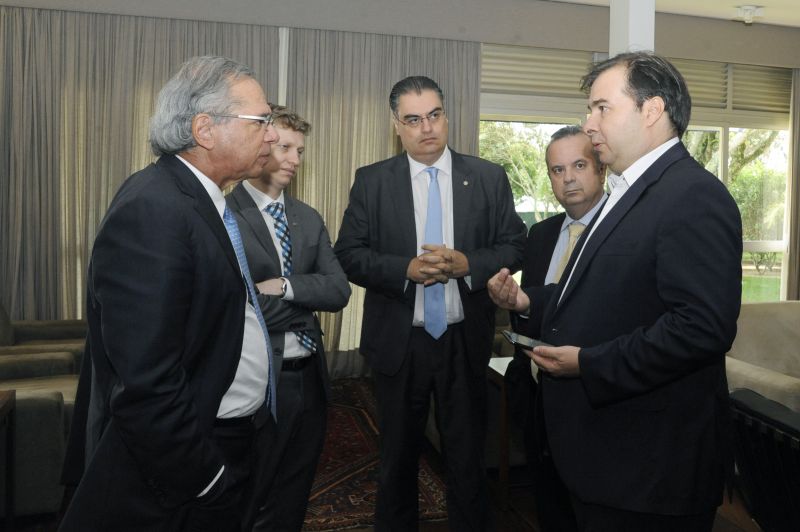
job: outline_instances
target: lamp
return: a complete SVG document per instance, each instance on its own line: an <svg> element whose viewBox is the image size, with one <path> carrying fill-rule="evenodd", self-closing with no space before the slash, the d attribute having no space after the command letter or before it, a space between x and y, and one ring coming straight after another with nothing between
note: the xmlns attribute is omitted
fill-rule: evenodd
<svg viewBox="0 0 800 532"><path fill-rule="evenodd" d="M750 5L737 6L738 10L738 14L737 19L741 19L745 25L751 25L756 17L760 18L764 16L763 15L764 8L760 6Z"/></svg>

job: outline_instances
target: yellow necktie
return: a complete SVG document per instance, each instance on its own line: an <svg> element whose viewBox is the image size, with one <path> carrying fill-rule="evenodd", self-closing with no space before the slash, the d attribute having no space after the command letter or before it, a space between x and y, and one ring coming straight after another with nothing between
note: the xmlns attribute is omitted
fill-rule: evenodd
<svg viewBox="0 0 800 532"><path fill-rule="evenodd" d="M578 240L585 229L585 225L577 221L571 223L568 227L569 238L567 248L561 258L556 271L554 279L554 283L560 281L561 277Z"/></svg>

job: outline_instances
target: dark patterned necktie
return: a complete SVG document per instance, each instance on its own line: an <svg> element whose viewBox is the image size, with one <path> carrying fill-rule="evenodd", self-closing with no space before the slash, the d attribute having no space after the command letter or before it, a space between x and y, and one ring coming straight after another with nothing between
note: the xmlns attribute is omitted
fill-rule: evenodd
<svg viewBox="0 0 800 532"><path fill-rule="evenodd" d="M269 376L269 380L266 395L266 401L274 419L276 419L276 406L273 395L275 388L275 382L272 361L272 351L270 339L267 327L256 296L256 292L254 287L237 223L234 216L226 205L223 216L223 222L228 233L243 275L250 299L252 301L259 324L261 326L265 339L267 351L267 363Z"/></svg>
<svg viewBox="0 0 800 532"><path fill-rule="evenodd" d="M283 269L284 275L291 275L293 270L292 261L292 245L283 204L279 202L272 202L264 209L274 220L274 224L275 232L280 244ZM295 331L298 340L302 346L312 352L316 352L316 345L308 333L304 331Z"/></svg>

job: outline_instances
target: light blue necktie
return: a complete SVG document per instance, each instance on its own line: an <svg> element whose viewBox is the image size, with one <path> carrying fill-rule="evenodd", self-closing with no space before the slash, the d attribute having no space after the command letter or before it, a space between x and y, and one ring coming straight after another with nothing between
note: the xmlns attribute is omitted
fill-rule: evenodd
<svg viewBox="0 0 800 532"><path fill-rule="evenodd" d="M284 205L277 201L269 204L264 210L274 219L274 224L276 235L280 243L284 275L291 275L293 271L292 252L292 244L287 222L284 211ZM316 352L316 345L308 333L304 331L294 331L299 342L303 347L312 352Z"/></svg>
<svg viewBox="0 0 800 532"><path fill-rule="evenodd" d="M274 419L276 419L276 406L273 394L275 387L275 382L272 361L272 351L271 344L267 327L257 299L255 288L251 277L238 226L234 216L226 205L223 216L224 224L229 236L243 275L250 299L253 305L259 323L262 329L264 335L268 357L267 362L269 377L268 386L266 392L266 401Z"/></svg>
<svg viewBox="0 0 800 532"><path fill-rule="evenodd" d="M435 339L440 338L447 328L445 305L445 285L438 282L424 288L424 329ZM426 169L430 176L430 182L428 190L428 202L424 244L443 244L441 196L437 178L438 170L432 167Z"/></svg>

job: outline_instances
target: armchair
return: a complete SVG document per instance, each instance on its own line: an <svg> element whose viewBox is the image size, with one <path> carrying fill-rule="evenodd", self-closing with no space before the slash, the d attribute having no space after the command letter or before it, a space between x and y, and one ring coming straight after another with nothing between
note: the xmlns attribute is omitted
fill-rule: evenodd
<svg viewBox="0 0 800 532"><path fill-rule="evenodd" d="M800 414L779 403L772 401L748 389L738 389L731 394L731 409L734 428L734 448L742 493L751 515L765 532L779 532L800 529Z"/></svg>
<svg viewBox="0 0 800 532"><path fill-rule="evenodd" d="M729 390L744 388L752 390L767 398L787 406L796 412L800 412L800 301L785 301L781 302L743 304L737 324L738 329L736 338L726 358L726 367L729 386Z"/></svg>
<svg viewBox="0 0 800 532"><path fill-rule="evenodd" d="M12 487L15 497L15 515L27 515L59 512L64 490L60 480L68 434L70 428L78 379L74 353L64 352L13 354L0 356L0 389L16 390L14 475ZM0 501L4 501L5 486L0 486ZM5 515L5 508L1 508L0 515Z"/></svg>

